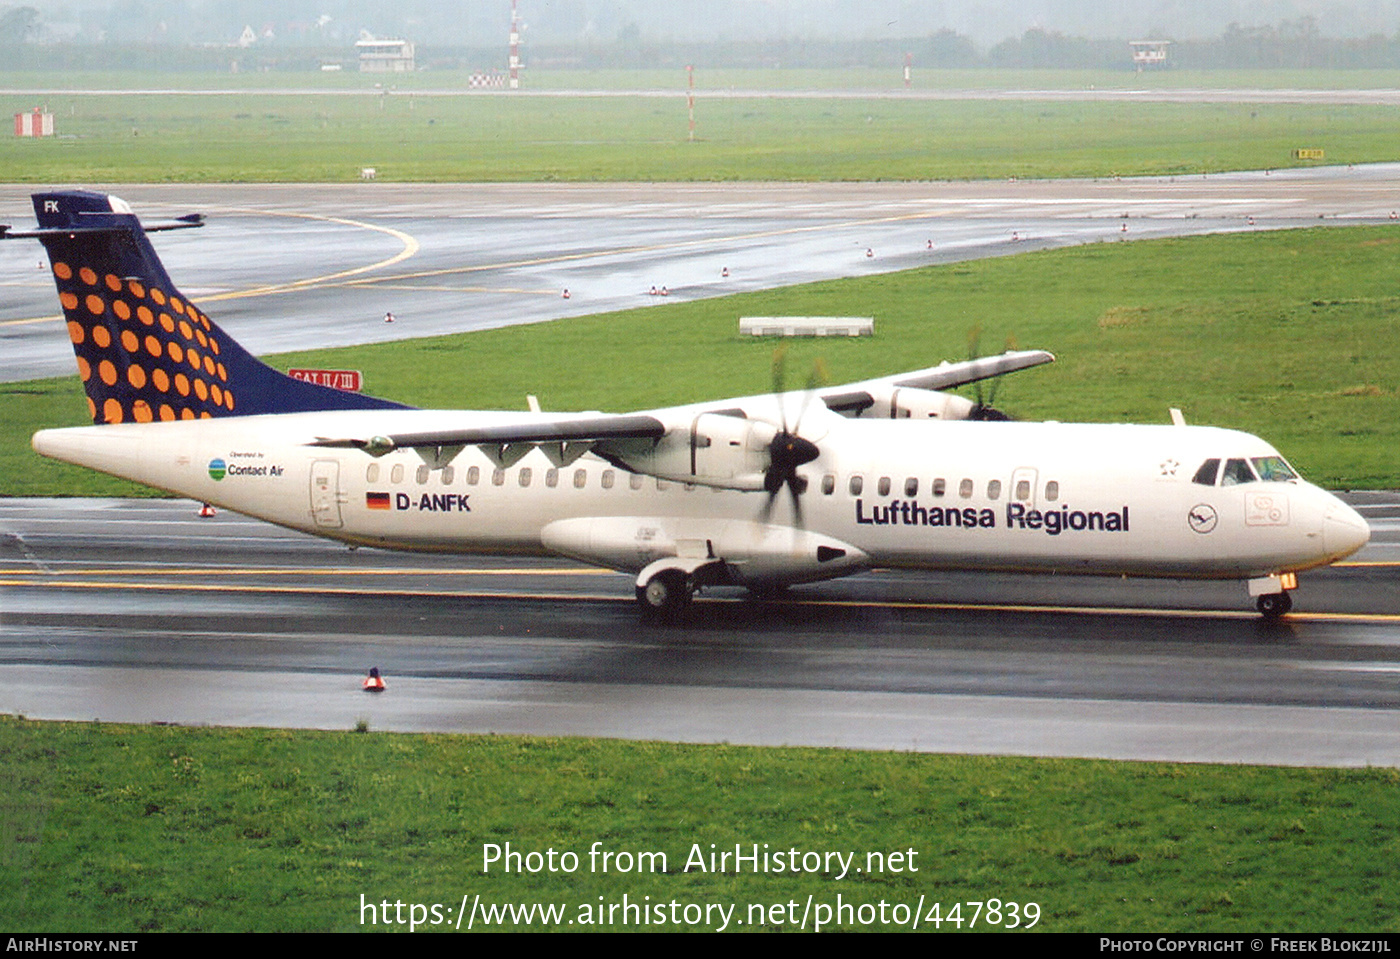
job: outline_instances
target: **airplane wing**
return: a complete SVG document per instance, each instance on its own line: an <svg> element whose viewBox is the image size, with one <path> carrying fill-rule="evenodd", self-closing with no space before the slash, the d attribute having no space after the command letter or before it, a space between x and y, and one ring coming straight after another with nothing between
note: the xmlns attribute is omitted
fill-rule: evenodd
<svg viewBox="0 0 1400 959"><path fill-rule="evenodd" d="M750 421L744 411L733 404L745 401L719 401L674 409L680 415L670 422L662 419L669 412L622 414L522 414L520 419L504 423L464 425L458 428L352 437L319 437L308 445L320 447L358 449L378 458L399 449L414 449L428 462L440 465L450 461L466 446L476 446L501 467L508 467L538 446L557 465L564 465L590 451L620 464L668 439L668 433L685 432L693 472L697 441L695 417L710 414L736 422L732 430L743 435L744 445L768 445L777 433L775 426L758 438L763 424ZM1055 358L1047 351L1019 351L953 363L819 391L815 394L830 411L840 414L858 414L879 402L887 403L891 390L941 390L1051 362Z"/></svg>
<svg viewBox="0 0 1400 959"><path fill-rule="evenodd" d="M956 363L944 363L935 367L847 385L818 393L829 409L839 413L850 413L866 409L876 403L876 396L886 394L893 388L902 389L912 388L933 391L944 390L1052 362L1056 359L1051 352L1040 350L1007 352Z"/></svg>
<svg viewBox="0 0 1400 959"><path fill-rule="evenodd" d="M505 425L478 426L427 432L395 434L367 439L321 439L309 445L328 447L359 448L380 456L397 448L438 447L509 443L539 443L618 439L657 438L665 434L666 426L653 417L644 415L612 415L601 414L584 417L553 418ZM381 449L384 439L390 444Z"/></svg>
<svg viewBox="0 0 1400 959"><path fill-rule="evenodd" d="M414 449L431 461L449 461L465 447L479 447L502 466L507 466L536 447L557 452L557 459L569 463L602 442L625 440L658 440L666 434L666 426L662 421L643 414L618 414L592 413L573 416L532 417L513 423L434 430L427 433L405 433L345 438L319 437L308 445L341 449L361 449L372 456L383 456L398 449Z"/></svg>

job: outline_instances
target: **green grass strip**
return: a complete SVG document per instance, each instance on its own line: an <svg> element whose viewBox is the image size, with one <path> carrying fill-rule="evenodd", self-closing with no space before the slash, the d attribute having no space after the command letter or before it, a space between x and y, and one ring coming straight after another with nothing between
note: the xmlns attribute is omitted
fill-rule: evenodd
<svg viewBox="0 0 1400 959"><path fill-rule="evenodd" d="M464 895L492 903L558 903L575 931L581 918L619 902L733 904L745 930L758 924L750 905L797 904L790 924L767 921L766 928L794 927L808 896L833 907L838 896L875 917L879 904L913 906L991 900L1038 904L1045 931L1382 931L1396 928L1400 851L1400 773L1394 770L1323 770L975 757L485 736L371 734L43 723L0 717L0 775L5 830L0 835L0 894L10 931L321 931L371 928L360 902L442 904L451 923ZM706 856L713 850L828 852L905 854L904 869L847 875L685 869L695 846ZM580 858L576 871L507 872L484 866L484 846L509 842L517 852L571 851ZM615 854L666 853L666 872L590 868L592 844ZM838 928L899 928L892 922L862 922L856 913ZM618 912L595 928L622 928Z"/></svg>
<svg viewBox="0 0 1400 959"><path fill-rule="evenodd" d="M526 181L915 180L1179 174L1310 165L1291 156L1297 148L1322 149L1329 164L1393 161L1398 107L1314 104L978 101L889 98L701 98L696 106L696 135L690 142L686 98L679 88L671 95L525 97L415 94L410 88L387 95L337 96L250 92L227 95L47 93L41 99L55 115L58 137L43 139L0 138L0 167L5 181L33 183L276 182L347 182L372 166L382 181Z"/></svg>

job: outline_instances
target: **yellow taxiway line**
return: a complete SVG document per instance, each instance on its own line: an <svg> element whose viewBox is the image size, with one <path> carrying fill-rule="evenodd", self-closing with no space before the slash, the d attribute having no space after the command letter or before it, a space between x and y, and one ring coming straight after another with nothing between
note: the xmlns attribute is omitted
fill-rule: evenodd
<svg viewBox="0 0 1400 959"><path fill-rule="evenodd" d="M386 234L398 240L403 245L399 252L389 257L364 266L282 283L189 298L200 304L288 292L335 283L373 271L390 267L406 260L417 254L421 247L420 243L408 233L389 227L343 218L314 214L234 208L225 208L223 212L303 219L333 223ZM47 316L0 321L0 327L28 325L62 320L62 316L55 314Z"/></svg>
<svg viewBox="0 0 1400 959"><path fill-rule="evenodd" d="M542 593L536 591L472 591L282 585L243 583L243 584L153 582L149 580L108 579L107 576L132 575L132 570L67 571L65 574L46 574L40 571L20 571L18 578L0 578L0 587L40 587L46 589L127 590L144 592L247 593L249 594L306 594L318 595L537 600L536 601L633 602L631 597L610 594ZM1111 617L1152 616L1178 619L1229 619L1260 621L1259 614L1246 610L1173 609L1159 607L1054 606L1049 604L890 601L890 600L834 600L801 598L774 601L774 605L806 608L874 609L936 612L1003 612ZM507 576L507 575L598 576L613 575L609 570L575 570L575 569L442 570L429 573L423 571L369 570L369 571L323 570L323 571L277 569L218 571L217 569L180 570L149 569L146 575L198 576L227 575L234 572L255 576L290 572L292 575ZM1289 612L1279 621L1282 624L1305 622L1400 623L1400 614ZM746 602L743 598L707 600L705 602ZM0 577L16 577L16 570L0 570ZM98 580L62 578L63 576L97 576Z"/></svg>

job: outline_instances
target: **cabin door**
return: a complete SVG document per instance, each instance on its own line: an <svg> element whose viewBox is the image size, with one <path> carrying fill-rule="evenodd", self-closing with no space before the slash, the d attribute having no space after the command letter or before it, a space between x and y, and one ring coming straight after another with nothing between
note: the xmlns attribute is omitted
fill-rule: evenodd
<svg viewBox="0 0 1400 959"><path fill-rule="evenodd" d="M343 525L340 507L339 474L339 461L322 459L313 461L310 480L310 496L312 513L316 526L324 528L339 528Z"/></svg>

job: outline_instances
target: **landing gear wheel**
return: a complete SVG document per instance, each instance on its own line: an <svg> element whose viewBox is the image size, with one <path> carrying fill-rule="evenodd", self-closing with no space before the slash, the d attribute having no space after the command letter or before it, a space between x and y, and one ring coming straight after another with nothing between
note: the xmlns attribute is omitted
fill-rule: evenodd
<svg viewBox="0 0 1400 959"><path fill-rule="evenodd" d="M636 597L639 605L648 616L670 620L678 618L689 606L693 592L687 580L686 574L680 570L668 569L660 571L651 577L645 585L636 587Z"/></svg>
<svg viewBox="0 0 1400 959"><path fill-rule="evenodd" d="M1280 593L1265 594L1258 597L1256 606L1259 612L1267 619L1276 619L1289 612L1292 607L1292 601L1290 593L1285 591Z"/></svg>

